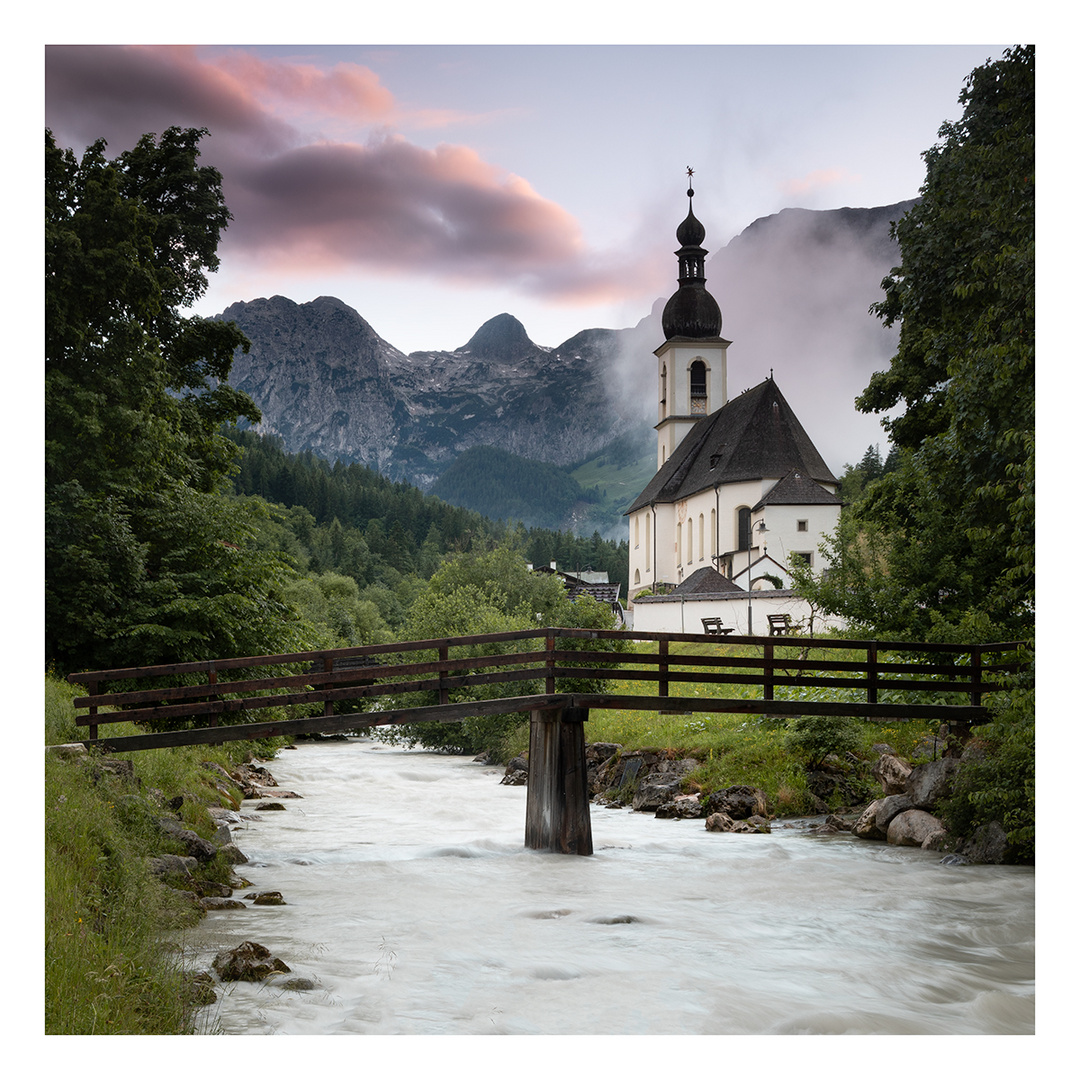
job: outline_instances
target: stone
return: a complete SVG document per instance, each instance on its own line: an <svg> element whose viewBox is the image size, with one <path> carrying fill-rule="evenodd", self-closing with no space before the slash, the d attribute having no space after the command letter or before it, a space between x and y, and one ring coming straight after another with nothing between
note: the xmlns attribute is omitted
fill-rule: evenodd
<svg viewBox="0 0 1080 1080"><path fill-rule="evenodd" d="M250 900L257 906L283 906L286 904L280 891L266 891L262 892L245 894L244 899Z"/></svg>
<svg viewBox="0 0 1080 1080"><path fill-rule="evenodd" d="M999 864L1003 862L1008 848L1007 834L1000 822L992 821L976 829L972 836L964 839L956 846L955 853L973 863Z"/></svg>
<svg viewBox="0 0 1080 1080"><path fill-rule="evenodd" d="M256 809L257 812L283 811L287 810L284 804L279 802L268 801L257 804Z"/></svg>
<svg viewBox="0 0 1080 1080"><path fill-rule="evenodd" d="M944 824L937 818L923 809L909 809L895 816L888 826L887 839L889 843L901 846L925 847L929 840L942 838L945 833Z"/></svg>
<svg viewBox="0 0 1080 1080"><path fill-rule="evenodd" d="M86 747L81 743L71 743L67 744L57 744L45 747L46 752L62 759L70 759L85 756L88 752Z"/></svg>
<svg viewBox="0 0 1080 1080"><path fill-rule="evenodd" d="M672 819L695 818L703 816L704 808L699 793L678 795L672 800L663 804L655 810L657 818Z"/></svg>
<svg viewBox="0 0 1080 1080"><path fill-rule="evenodd" d="M500 780L500 784L510 786L522 786L527 784L529 767L527 758L523 755L518 755L507 764L504 775Z"/></svg>
<svg viewBox="0 0 1080 1080"><path fill-rule="evenodd" d="M712 792L706 799L705 808L707 813L723 813L735 820L744 820L753 816L767 817L767 800L763 790L747 785L738 785Z"/></svg>
<svg viewBox="0 0 1080 1080"><path fill-rule="evenodd" d="M960 764L956 758L947 757L918 765L910 771L905 787L906 794L911 798L913 806L926 810L932 809L936 804L951 795L955 773Z"/></svg>
<svg viewBox="0 0 1080 1080"><path fill-rule="evenodd" d="M753 815L747 819L739 820L732 819L729 815L722 812L717 812L707 815L705 826L708 831L732 833L771 833L771 827L766 817L758 815Z"/></svg>
<svg viewBox="0 0 1080 1080"><path fill-rule="evenodd" d="M160 818L157 823L160 830L166 835L182 844L187 849L187 854L202 862L210 861L219 850L212 843L186 827L179 821L169 818Z"/></svg>
<svg viewBox="0 0 1080 1080"><path fill-rule="evenodd" d="M246 855L233 843L227 843L217 850L225 861L233 865L246 863L249 861Z"/></svg>
<svg viewBox="0 0 1080 1080"><path fill-rule="evenodd" d="M192 871L198 866L198 860L192 857L169 854L165 854L149 858L148 863L150 871L154 876L163 878L167 877L178 878L186 882L192 880Z"/></svg>
<svg viewBox="0 0 1080 1080"><path fill-rule="evenodd" d="M213 896L205 896L198 899L198 905L206 911L219 910L245 909L246 905L241 901L227 897Z"/></svg>
<svg viewBox="0 0 1080 1080"><path fill-rule="evenodd" d="M883 753L872 767L872 775L881 785L884 795L897 795L905 793L907 780L911 772L911 767L894 754L888 753Z"/></svg>
<svg viewBox="0 0 1080 1080"><path fill-rule="evenodd" d="M240 981L259 982L277 973L291 973L291 969L281 960L273 955L266 947L254 942L247 941L233 949L219 951L213 962L213 969L222 981Z"/></svg>

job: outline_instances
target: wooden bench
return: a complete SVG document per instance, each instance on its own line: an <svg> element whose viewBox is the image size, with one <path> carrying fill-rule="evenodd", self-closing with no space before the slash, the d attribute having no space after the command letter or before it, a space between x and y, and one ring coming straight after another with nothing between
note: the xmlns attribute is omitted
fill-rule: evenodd
<svg viewBox="0 0 1080 1080"><path fill-rule="evenodd" d="M733 633L734 627L724 626L720 618L702 618L703 629L706 634L715 635L724 635Z"/></svg>
<svg viewBox="0 0 1080 1080"><path fill-rule="evenodd" d="M768 614L767 616L769 623L769 632L770 636L777 635L782 635L790 633L796 633L801 629L801 625L793 623L791 615L787 613L781 614Z"/></svg>

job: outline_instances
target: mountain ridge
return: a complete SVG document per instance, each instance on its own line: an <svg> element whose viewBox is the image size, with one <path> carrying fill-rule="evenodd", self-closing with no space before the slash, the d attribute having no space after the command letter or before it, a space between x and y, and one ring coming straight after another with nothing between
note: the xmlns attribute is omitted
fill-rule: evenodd
<svg viewBox="0 0 1080 1080"><path fill-rule="evenodd" d="M322 296L303 304L278 296L234 303L214 318L235 322L252 342L249 354L236 354L229 382L252 397L264 415L258 431L280 437L289 452L311 451L329 461L356 462L426 490L467 449L488 445L521 458L566 468L586 461L623 436L655 423L655 349L663 337L659 319L664 297L633 328L586 328L554 347L536 345L519 319L505 312L485 321L464 345L452 350L405 353L381 337L359 313L338 298ZM740 347L750 333L764 333L759 346L750 337L749 349L760 354L758 361L803 357L816 326L825 328L834 352L845 349L835 330L861 320L849 351L860 365L888 357L891 343L876 325L867 326L867 306L899 255L888 228L915 200L882 207L814 211L789 208L754 222L717 252L709 264L710 285L725 312L725 335L741 316ZM782 309L752 316L774 293ZM795 377L805 377L804 367L791 366ZM792 310L805 297L806 311ZM730 297L736 319L727 318Z"/></svg>

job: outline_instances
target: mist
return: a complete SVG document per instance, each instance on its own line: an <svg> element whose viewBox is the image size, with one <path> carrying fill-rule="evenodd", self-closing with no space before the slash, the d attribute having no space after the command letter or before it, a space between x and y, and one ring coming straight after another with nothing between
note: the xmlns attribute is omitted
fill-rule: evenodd
<svg viewBox="0 0 1080 1080"><path fill-rule="evenodd" d="M884 296L879 283L899 261L899 248L888 238L889 222L900 218L911 202L870 210L814 211L791 209L755 222L712 255L706 263L707 287L722 308L722 335L732 342L728 352L728 393L731 398L772 375L832 471L839 477L846 464L855 464L870 444L887 454L887 438L878 415L858 413L854 403L875 371L886 369L897 347L898 328L886 328L868 309ZM617 409L656 423L656 359L653 352L664 340L659 320L667 297L658 298L650 314L625 335L613 389ZM676 260L671 257L672 293L676 287Z"/></svg>

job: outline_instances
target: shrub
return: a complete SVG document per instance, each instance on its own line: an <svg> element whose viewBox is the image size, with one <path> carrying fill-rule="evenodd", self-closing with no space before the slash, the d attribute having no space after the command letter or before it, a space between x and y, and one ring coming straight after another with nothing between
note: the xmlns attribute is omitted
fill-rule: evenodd
<svg viewBox="0 0 1080 1080"><path fill-rule="evenodd" d="M797 718L793 723L786 739L787 746L791 752L805 758L807 767L812 769L820 766L830 754L840 754L853 751L860 745L861 735L858 724L850 717L817 716L812 715Z"/></svg>

